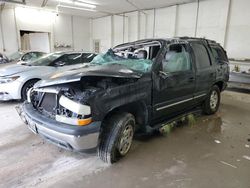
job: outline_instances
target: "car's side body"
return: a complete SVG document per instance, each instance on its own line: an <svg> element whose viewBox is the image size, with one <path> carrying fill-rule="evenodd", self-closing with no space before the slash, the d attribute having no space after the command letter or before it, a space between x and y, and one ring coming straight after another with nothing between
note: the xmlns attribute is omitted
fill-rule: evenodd
<svg viewBox="0 0 250 188"><path fill-rule="evenodd" d="M34 86L34 83L42 79L46 79L50 75L59 72L71 69L82 67L83 63L87 63L91 61L96 54L91 53L75 52L58 52L59 56L48 64L49 65L34 66L29 63L23 63L16 65L11 65L0 68L0 101L17 100L22 99L22 92L23 88L26 83L31 82ZM76 63L68 64L70 61L64 58L73 55L78 56L80 55L79 61L75 62ZM84 54L92 54L93 56L92 58L86 59ZM2 81L9 78L17 78L12 81L4 83L6 82ZM35 65L40 59L31 62ZM57 65L58 61L60 63Z"/></svg>

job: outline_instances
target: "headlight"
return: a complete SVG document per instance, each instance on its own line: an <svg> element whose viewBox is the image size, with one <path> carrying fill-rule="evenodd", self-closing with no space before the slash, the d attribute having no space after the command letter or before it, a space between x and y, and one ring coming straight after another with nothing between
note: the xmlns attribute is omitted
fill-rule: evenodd
<svg viewBox="0 0 250 188"><path fill-rule="evenodd" d="M20 76L14 76L12 77L0 77L0 84L2 84L12 82L18 79Z"/></svg>

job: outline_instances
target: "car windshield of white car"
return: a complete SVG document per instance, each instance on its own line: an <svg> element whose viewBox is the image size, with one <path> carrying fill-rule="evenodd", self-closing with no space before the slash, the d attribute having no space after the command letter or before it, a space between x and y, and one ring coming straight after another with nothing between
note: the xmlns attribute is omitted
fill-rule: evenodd
<svg viewBox="0 0 250 188"><path fill-rule="evenodd" d="M40 58L28 64L31 66L49 66L53 61L57 59L63 55L63 53L54 53L50 54L43 56Z"/></svg>

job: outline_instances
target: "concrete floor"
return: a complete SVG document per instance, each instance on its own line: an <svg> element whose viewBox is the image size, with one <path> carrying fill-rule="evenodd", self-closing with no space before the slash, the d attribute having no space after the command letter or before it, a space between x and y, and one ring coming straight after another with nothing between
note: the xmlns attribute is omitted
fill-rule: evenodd
<svg viewBox="0 0 250 188"><path fill-rule="evenodd" d="M103 188L148 188L155 187L159 188L172 187L198 188L223 187L250 187L250 94L242 94L230 91L223 92L221 108L216 115L198 117L196 123L192 126L184 126L177 128L167 136L162 136L158 135L144 141L135 141L129 155L118 163L111 166L105 164L93 155L86 155L68 152L60 149L50 144L45 142L37 136L32 134L20 120L15 111L14 106L19 103L14 102L0 103L0 118L1 122L0 139L0 187L85 187L96 188L101 186Z"/></svg>

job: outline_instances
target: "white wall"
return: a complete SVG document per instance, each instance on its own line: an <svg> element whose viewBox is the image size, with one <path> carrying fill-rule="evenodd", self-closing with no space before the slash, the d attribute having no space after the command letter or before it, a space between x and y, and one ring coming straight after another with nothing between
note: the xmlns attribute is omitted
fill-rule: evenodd
<svg viewBox="0 0 250 188"><path fill-rule="evenodd" d="M16 51L20 48L20 30L36 31L41 32L46 32L50 33L50 37L51 45L50 50L54 51L54 43L63 44L67 44L71 45L71 49L63 48L63 50L72 50L72 49L79 50L90 51L90 19L78 16L73 16L64 14L60 14L57 16L53 13L47 11L43 11L35 9L23 8L15 8L17 9L10 8L6 8L0 12L2 19L4 42L5 40L5 52L7 55L12 53ZM3 52L2 40L0 32L0 52Z"/></svg>
<svg viewBox="0 0 250 188"><path fill-rule="evenodd" d="M194 37L195 33L196 20L197 10L197 3L188 3L190 4L185 4L177 7L178 15L177 13L176 28L176 36L187 36Z"/></svg>
<svg viewBox="0 0 250 188"><path fill-rule="evenodd" d="M224 45L224 38L226 30L227 18L228 10L229 0L211 0L207 1L201 1L200 4L199 8L198 21L197 36L199 37L203 37L215 40L223 45Z"/></svg>
<svg viewBox="0 0 250 188"><path fill-rule="evenodd" d="M107 45L102 49L107 49L109 48L108 44L113 44L115 45L121 43L145 38L160 37L166 38L167 37L180 36L203 37L215 40L225 47L228 52L228 56L231 58L246 58L250 59L250 52L249 48L250 44L250 0L231 0L231 9L230 6L230 0L202 0L199 5L198 18L197 15L198 2L157 9L137 11L128 13L125 14L125 18L118 16L113 16L113 19L109 19L108 23L104 20L106 27L111 27L114 29L105 29L104 35L109 37L103 38L105 37L100 38L101 42ZM95 35L100 35L104 32L102 28L104 24L100 22L95 22L94 18L95 26L92 28ZM113 34L108 32L113 30ZM102 20L102 18L98 18L98 20Z"/></svg>
<svg viewBox="0 0 250 188"><path fill-rule="evenodd" d="M2 26L1 21L2 23L1 14L1 9L0 11L0 52L3 52L3 42L4 44L3 39L2 30Z"/></svg>
<svg viewBox="0 0 250 188"><path fill-rule="evenodd" d="M249 12L250 6L250 1L248 0L232 0L231 5L231 9L229 14L228 31L226 38L226 42L225 45L227 50L230 55L230 57L239 58L250 58L250 10Z"/></svg>
<svg viewBox="0 0 250 188"><path fill-rule="evenodd" d="M176 6L173 6L165 8L157 9L155 13L155 35L153 35L157 38L164 38L171 37L175 36L175 32L176 16Z"/></svg>
<svg viewBox="0 0 250 188"><path fill-rule="evenodd" d="M31 50L40 51L48 53L50 52L50 48L49 37L48 33L31 33L29 34L30 44L30 48ZM42 44L41 42L42 40Z"/></svg>
<svg viewBox="0 0 250 188"><path fill-rule="evenodd" d="M75 50L84 51L90 51L90 35L91 37L90 30L90 20L82 17L77 16L73 16L73 32L74 48Z"/></svg>
<svg viewBox="0 0 250 188"><path fill-rule="evenodd" d="M109 16L105 17L96 19L93 20L92 25L93 29L92 30L92 39L95 40L100 40L100 49L103 53L103 51L107 51L111 46L112 45L112 41L111 39L112 33L111 16Z"/></svg>
<svg viewBox="0 0 250 188"><path fill-rule="evenodd" d="M135 11L137 12L133 12L125 14L125 17L127 17L127 24L125 24L125 31L128 31L124 34L127 35L127 40L124 42L129 42L133 41L138 40L139 36L139 12ZM127 30L126 28L127 26Z"/></svg>
<svg viewBox="0 0 250 188"><path fill-rule="evenodd" d="M123 37L124 31L124 16L122 15L114 15L113 18L113 45L117 45L123 43L124 41L124 35Z"/></svg>
<svg viewBox="0 0 250 188"><path fill-rule="evenodd" d="M12 9L5 9L1 11L2 17L2 28L4 40L5 48L7 56L8 55L13 52L17 51L18 49L18 41L17 37L16 26L14 16L14 10Z"/></svg>

